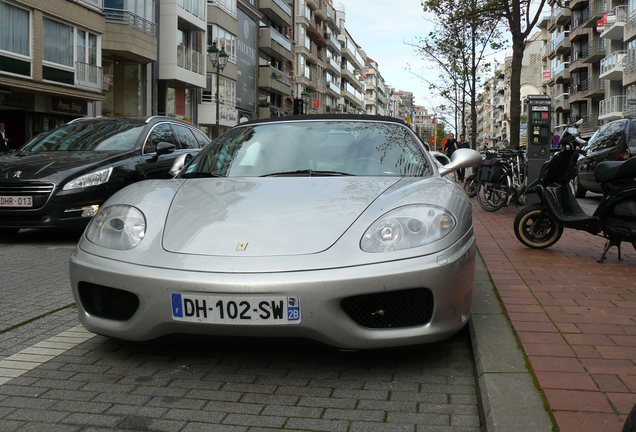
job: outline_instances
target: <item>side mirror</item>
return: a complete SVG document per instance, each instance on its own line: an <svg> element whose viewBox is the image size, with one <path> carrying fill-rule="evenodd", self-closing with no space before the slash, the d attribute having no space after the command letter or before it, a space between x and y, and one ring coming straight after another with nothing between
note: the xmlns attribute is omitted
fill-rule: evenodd
<svg viewBox="0 0 636 432"><path fill-rule="evenodd" d="M194 156L190 153L186 153L178 156L174 161L169 173L172 177L176 177L183 168L192 160Z"/></svg>
<svg viewBox="0 0 636 432"><path fill-rule="evenodd" d="M440 175L444 176L458 169L471 167L479 165L482 160L481 154L475 150L469 149L461 148L454 151L451 156L450 163L439 168Z"/></svg>
<svg viewBox="0 0 636 432"><path fill-rule="evenodd" d="M156 151L157 155L169 154L175 151L177 147L173 144L166 142L159 142L156 147Z"/></svg>
<svg viewBox="0 0 636 432"><path fill-rule="evenodd" d="M438 164L438 167L441 167L450 163L450 159L444 154L440 152L436 151L430 151L429 153L433 156L435 160Z"/></svg>

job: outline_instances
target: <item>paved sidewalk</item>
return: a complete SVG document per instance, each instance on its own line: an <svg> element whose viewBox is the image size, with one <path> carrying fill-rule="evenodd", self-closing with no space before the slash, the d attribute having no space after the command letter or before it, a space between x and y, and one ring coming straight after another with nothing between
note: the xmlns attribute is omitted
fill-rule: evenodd
<svg viewBox="0 0 636 432"><path fill-rule="evenodd" d="M523 246L514 236L513 223L518 208L505 208L493 213L485 212L473 198L474 224L478 248L535 378L543 393L554 421L561 432L584 432L591 431L620 432L626 416L636 401L636 252L629 243L622 245L623 261L618 262L615 248L610 252L605 263L596 263L603 250L604 239L582 232L567 229L558 243L549 249L535 250Z"/></svg>

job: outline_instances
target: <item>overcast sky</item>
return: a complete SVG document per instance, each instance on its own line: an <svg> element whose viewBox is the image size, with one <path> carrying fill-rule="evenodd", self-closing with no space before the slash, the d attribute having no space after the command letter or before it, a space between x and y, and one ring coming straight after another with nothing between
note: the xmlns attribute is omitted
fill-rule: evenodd
<svg viewBox="0 0 636 432"><path fill-rule="evenodd" d="M440 71L429 61L417 55L414 47L408 44L417 44L419 39L425 36L435 28L434 16L423 12L420 0L334 0L334 5L343 4L346 12L346 27L358 45L362 47L367 55L378 63L380 72L387 84L399 90L414 92L415 104L431 108L445 102L434 95L426 82L418 77L423 77L429 81L436 81ZM505 52L496 56L503 60Z"/></svg>
<svg viewBox="0 0 636 432"><path fill-rule="evenodd" d="M418 39L425 35L435 27L429 18L425 19L419 0L335 0L335 5L343 4L346 12L346 27L358 45L362 47L367 55L378 63L380 72L387 84L399 90L414 92L415 104L429 106L440 104L431 95L428 85L415 75L424 75L430 80L434 80L438 72L432 69L428 61L417 56L413 47L407 44L416 44Z"/></svg>

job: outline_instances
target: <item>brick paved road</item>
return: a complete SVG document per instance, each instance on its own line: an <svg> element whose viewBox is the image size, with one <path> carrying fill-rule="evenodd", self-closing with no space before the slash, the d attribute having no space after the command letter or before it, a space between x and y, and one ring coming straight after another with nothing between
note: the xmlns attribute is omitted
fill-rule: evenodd
<svg viewBox="0 0 636 432"><path fill-rule="evenodd" d="M0 242L0 257L4 271L0 273L0 302L3 306L0 335L0 359L34 361L20 375L0 385L0 431L114 431L133 430L189 432L302 430L321 431L428 431L480 431L473 367L467 330L447 341L411 349L365 352L340 352L325 347L298 343L270 343L241 340L223 341L198 338L167 338L148 344L132 344L97 336L48 357L37 353L53 351L55 335L78 325L66 273L66 262L76 239L66 240L64 235L47 235L33 232L19 235L15 242Z"/></svg>

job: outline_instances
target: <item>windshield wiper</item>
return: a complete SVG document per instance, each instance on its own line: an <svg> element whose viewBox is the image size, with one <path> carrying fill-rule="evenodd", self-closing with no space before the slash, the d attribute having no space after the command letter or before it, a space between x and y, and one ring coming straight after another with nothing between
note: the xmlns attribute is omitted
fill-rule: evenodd
<svg viewBox="0 0 636 432"><path fill-rule="evenodd" d="M180 176L182 178L209 178L226 177L224 176L219 174L207 172L199 171L195 171L193 172L185 173Z"/></svg>
<svg viewBox="0 0 636 432"><path fill-rule="evenodd" d="M334 171L325 171L306 169L300 170L287 171L272 173L261 175L261 177L276 176L310 176L308 177L317 176L352 176L352 174L344 172Z"/></svg>

